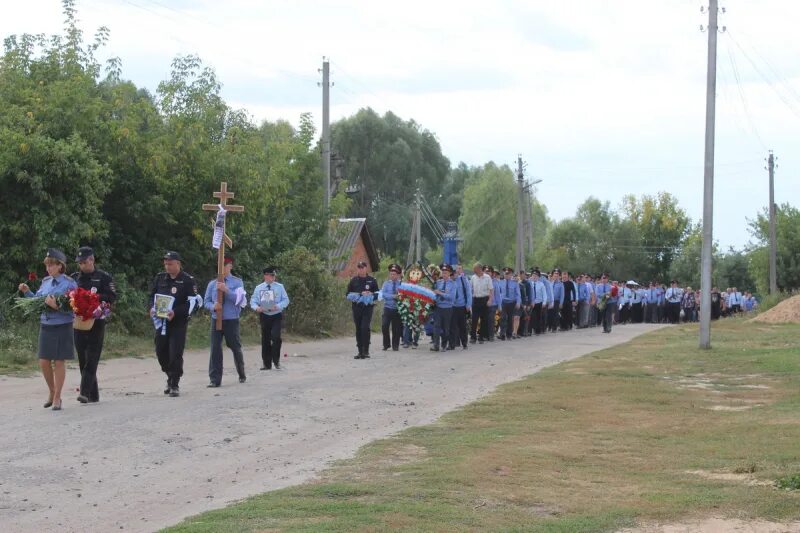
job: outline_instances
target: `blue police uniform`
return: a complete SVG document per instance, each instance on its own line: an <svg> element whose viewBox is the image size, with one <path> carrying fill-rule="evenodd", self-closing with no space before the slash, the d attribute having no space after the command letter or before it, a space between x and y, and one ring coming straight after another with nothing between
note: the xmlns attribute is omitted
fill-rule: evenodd
<svg viewBox="0 0 800 533"><path fill-rule="evenodd" d="M434 291L442 291L444 294L437 294L436 301L436 306L434 310L433 345L430 350L437 351L441 349L446 351L451 338L451 330L453 311L453 307L456 295L456 285L455 280L451 279L446 280L442 278L436 281L434 285ZM454 347L450 345L450 350Z"/></svg>
<svg viewBox="0 0 800 533"><path fill-rule="evenodd" d="M470 282L463 273L454 278L456 290L453 308L453 316L451 326L450 346L455 347L460 344L464 350L468 348L467 311L472 308L472 290Z"/></svg>
<svg viewBox="0 0 800 533"><path fill-rule="evenodd" d="M261 336L261 344L262 370L279 369L282 343L282 334L283 311L291 304L284 286L276 280L272 282L264 282L256 286L251 297L250 306L255 312L259 306L263 309L259 316L259 321Z"/></svg>

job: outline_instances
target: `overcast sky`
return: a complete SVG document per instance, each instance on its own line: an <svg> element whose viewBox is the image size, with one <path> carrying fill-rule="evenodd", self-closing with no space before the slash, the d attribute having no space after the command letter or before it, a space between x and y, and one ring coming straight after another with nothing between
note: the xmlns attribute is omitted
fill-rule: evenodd
<svg viewBox="0 0 800 533"><path fill-rule="evenodd" d="M196 54L217 71L227 103L247 110L256 121L282 118L295 123L303 111L321 117L321 90L317 85L323 55L332 60L332 121L369 106L381 113L389 110L434 132L451 162L479 165L491 160L514 166L518 152L524 157L529 179L541 179L536 192L556 221L571 215L589 194L617 205L622 194L652 194L665 190L675 194L693 219L699 220L702 213L707 35L699 30L708 18L699 11L705 0L440 1L372 2L363 1L147 0L78 0L79 19L88 39L101 24L112 30L105 54L122 59L123 77L152 90L169 74L171 59L180 54ZM800 28L800 2L789 0L721 0L726 10L719 22L729 30L719 36L714 236L723 247L743 247L750 239L746 222L768 204L767 150L777 154L776 201L797 205L800 125ZM5 1L0 19L0 35L60 32L62 21L60 0Z"/></svg>

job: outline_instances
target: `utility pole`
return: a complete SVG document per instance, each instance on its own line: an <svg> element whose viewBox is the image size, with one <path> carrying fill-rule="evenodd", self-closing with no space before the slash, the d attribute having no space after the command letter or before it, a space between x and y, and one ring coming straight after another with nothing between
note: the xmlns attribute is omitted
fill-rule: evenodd
<svg viewBox="0 0 800 533"><path fill-rule="evenodd" d="M524 266L524 239L523 235L524 215L523 216L525 191L524 183L523 162L520 154L517 161L518 165L517 173L518 193L517 230L516 239L516 263L515 268L518 273Z"/></svg>
<svg viewBox="0 0 800 533"><path fill-rule="evenodd" d="M412 222L412 226L408 252L406 265L420 262L421 258L421 243L420 239L421 235L421 198L419 188L417 188L415 195L415 208Z"/></svg>
<svg viewBox="0 0 800 533"><path fill-rule="evenodd" d="M323 56L322 73L322 137L321 141L322 159L322 168L325 188L324 195L324 210L327 214L330 206L331 184L331 145L330 122L330 79L329 60Z"/></svg>
<svg viewBox="0 0 800 533"><path fill-rule="evenodd" d="M525 203L525 208L524 212L525 216L525 239L526 255L532 254L533 250L533 238L532 215L532 205L531 186L526 184L524 199Z"/></svg>
<svg viewBox="0 0 800 533"><path fill-rule="evenodd" d="M777 283L777 250L776 227L776 207L774 197L774 155L770 149L768 159L769 185L769 239L770 243L769 266L770 294L776 294L778 290Z"/></svg>
<svg viewBox="0 0 800 533"><path fill-rule="evenodd" d="M717 56L718 6L718 0L709 0L708 43L706 111L705 154L704 175L703 216L701 262L701 297L699 349L711 349L710 329L711 313L712 254L713 236L713 201L715 125L716 61Z"/></svg>

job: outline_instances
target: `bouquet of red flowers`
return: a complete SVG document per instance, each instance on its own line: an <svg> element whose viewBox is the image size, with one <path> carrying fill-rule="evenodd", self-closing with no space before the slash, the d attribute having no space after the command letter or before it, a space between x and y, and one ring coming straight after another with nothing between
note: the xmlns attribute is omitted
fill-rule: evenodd
<svg viewBox="0 0 800 533"><path fill-rule="evenodd" d="M76 288L68 293L70 300L70 305L77 318L84 320L96 319L95 312L100 306L99 296L94 292L81 288Z"/></svg>

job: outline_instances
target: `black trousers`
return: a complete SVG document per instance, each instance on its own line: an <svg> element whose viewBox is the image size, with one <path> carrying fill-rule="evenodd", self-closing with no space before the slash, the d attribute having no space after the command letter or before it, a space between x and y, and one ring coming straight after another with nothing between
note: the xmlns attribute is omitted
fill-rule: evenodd
<svg viewBox="0 0 800 533"><path fill-rule="evenodd" d="M235 365L239 378L245 378L244 362L240 336L240 325L238 319L230 319L222 321L222 331L216 331L216 319L211 318L211 341L209 365L209 378L211 383L220 384L222 379L223 369L223 359L222 340L224 339L227 347L232 351Z"/></svg>
<svg viewBox="0 0 800 533"><path fill-rule="evenodd" d="M631 304L631 308L632 320L633 323L643 323L643 304L640 302L638 303Z"/></svg>
<svg viewBox="0 0 800 533"><path fill-rule="evenodd" d="M532 305L531 310L531 318L530 320L534 334L537 335L541 334L543 330L542 307L542 303L537 303Z"/></svg>
<svg viewBox="0 0 800 533"><path fill-rule="evenodd" d="M371 305L357 304L353 304L352 309L353 319L355 327L356 342L359 355L368 355L371 337L371 323L374 307Z"/></svg>
<svg viewBox="0 0 800 533"><path fill-rule="evenodd" d="M549 331L555 332L558 328L558 310L556 306L552 308L547 310L547 327Z"/></svg>
<svg viewBox="0 0 800 533"><path fill-rule="evenodd" d="M282 343L281 333L283 313L272 315L261 313L259 318L260 322L261 336L261 356L264 367L270 369L274 365L277 369L280 365L280 358ZM242 367L242 375L242 376L244 371Z"/></svg>
<svg viewBox="0 0 800 533"><path fill-rule="evenodd" d="M451 329L453 313L453 308L442 308L437 306L434 310L433 336L434 346L439 347L446 348L451 339ZM450 349L454 348L451 344Z"/></svg>
<svg viewBox="0 0 800 533"><path fill-rule="evenodd" d="M454 307L452 316L450 342L450 347L454 348L460 345L466 347L468 342L467 321L467 314L466 307Z"/></svg>
<svg viewBox="0 0 800 533"><path fill-rule="evenodd" d="M667 311L667 315L670 323L674 324L678 323L680 316L680 302L668 302L666 305Z"/></svg>
<svg viewBox="0 0 800 533"><path fill-rule="evenodd" d="M487 327L488 339L494 339L496 332L496 323L497 305L487 305Z"/></svg>
<svg viewBox="0 0 800 533"><path fill-rule="evenodd" d="M613 318L616 310L618 306L616 302L607 302L606 307L598 314L601 318L604 331L610 333L612 329L613 322Z"/></svg>
<svg viewBox="0 0 800 533"><path fill-rule="evenodd" d="M489 323L488 310L488 297L483 297L481 298L473 298L471 332L470 336L472 340L476 340L478 338L485 340L489 338L489 329L494 327L494 325Z"/></svg>
<svg viewBox="0 0 800 533"><path fill-rule="evenodd" d="M627 302L620 310L620 316L619 323L624 324L629 322L631 317L631 305Z"/></svg>
<svg viewBox="0 0 800 533"><path fill-rule="evenodd" d="M528 336L530 333L530 306L522 306L519 314L520 318L519 325L517 332L518 336Z"/></svg>
<svg viewBox="0 0 800 533"><path fill-rule="evenodd" d="M573 301L566 301L562 304L561 313L561 330L568 330L572 329L573 325Z"/></svg>
<svg viewBox="0 0 800 533"><path fill-rule="evenodd" d="M183 358L188 324L185 322L176 326L168 321L165 333L163 336L160 329L156 331L155 338L155 348L157 357L162 370L168 376L168 385L171 387L178 387L180 379L183 374Z"/></svg>
<svg viewBox="0 0 800 533"><path fill-rule="evenodd" d="M513 328L513 318L515 314L516 306L516 302L503 302L502 307L501 338L510 338L514 335Z"/></svg>
<svg viewBox="0 0 800 533"><path fill-rule="evenodd" d="M390 347L398 351L402 334L402 323L398 309L389 309L384 306L382 317L382 325L383 347L387 349Z"/></svg>
<svg viewBox="0 0 800 533"><path fill-rule="evenodd" d="M99 389L96 374L103 347L105 328L105 320L97 319L94 323L91 329L87 331L74 330L74 343L78 356L81 375L80 394L85 397L91 402L95 402L99 401Z"/></svg>

